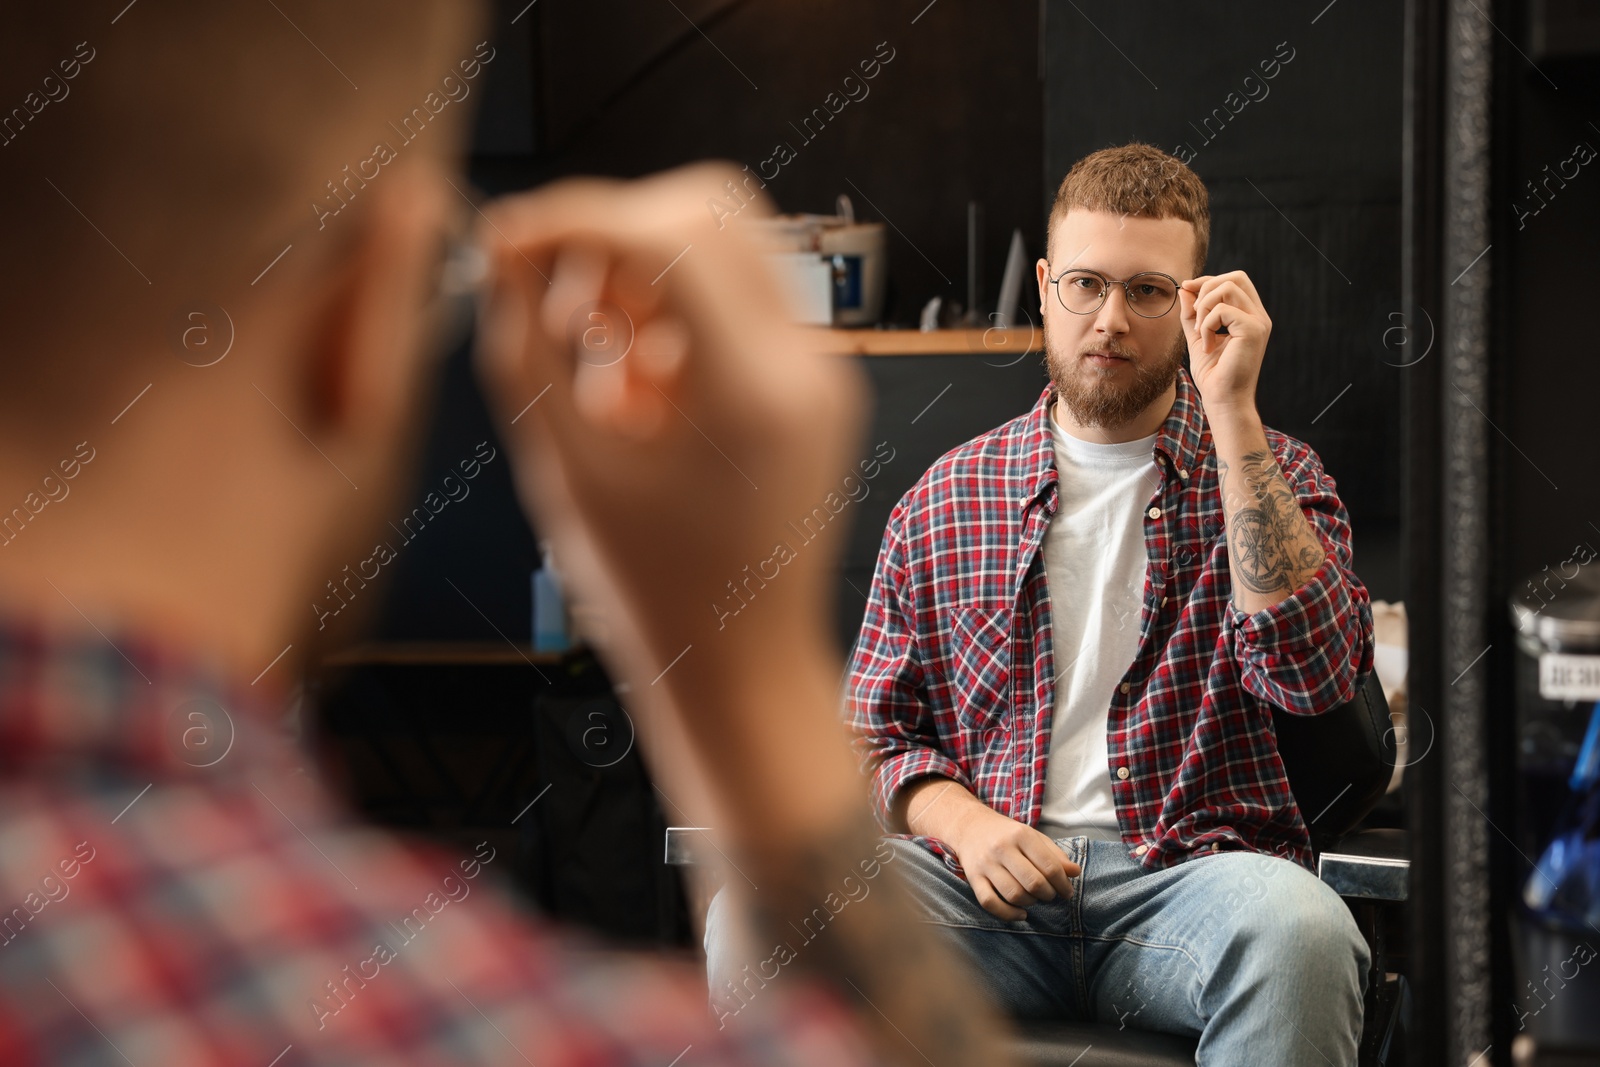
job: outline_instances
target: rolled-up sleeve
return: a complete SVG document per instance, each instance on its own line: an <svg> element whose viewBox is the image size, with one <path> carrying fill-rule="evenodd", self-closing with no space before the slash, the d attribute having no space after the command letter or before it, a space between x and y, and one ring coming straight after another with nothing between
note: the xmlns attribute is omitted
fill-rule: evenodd
<svg viewBox="0 0 1600 1067"><path fill-rule="evenodd" d="M932 775L950 778L970 789L973 785L956 762L938 748L937 732L917 651L916 614L905 569L903 530L907 504L903 499L890 517L875 570L863 623L850 660L845 689L845 714L863 771L869 776L874 811L885 832L896 832L890 816L900 791L916 779Z"/></svg>
<svg viewBox="0 0 1600 1067"><path fill-rule="evenodd" d="M1336 492L1336 486L1313 451L1303 446L1278 460L1304 514L1324 545L1327 556L1308 580L1282 600L1253 613L1243 612L1229 599L1222 637L1233 649L1245 691L1292 714L1317 715L1351 701L1373 666L1373 624L1369 592L1354 572L1349 517Z"/></svg>

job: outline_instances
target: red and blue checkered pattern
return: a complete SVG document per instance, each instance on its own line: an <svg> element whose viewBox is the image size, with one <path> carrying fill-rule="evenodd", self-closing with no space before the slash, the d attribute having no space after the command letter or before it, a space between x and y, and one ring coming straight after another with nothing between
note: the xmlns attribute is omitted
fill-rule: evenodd
<svg viewBox="0 0 1600 1067"><path fill-rule="evenodd" d="M1332 480L1308 445L1269 428L1266 440L1328 556L1307 582L1276 604L1248 615L1233 605L1216 454L1196 388L1180 367L1175 403L1156 436L1152 490L1143 521L1148 560L1138 652L1111 699L1108 727L1110 779L1123 839L1151 870L1209 851L1243 849L1274 853L1312 867L1310 840L1277 752L1272 708L1316 716L1351 699L1372 668L1373 627L1369 593L1353 572L1349 520ZM902 499L890 515L846 686L847 715L884 829L899 791L922 776L948 776L1002 814L1037 827L1044 795L1056 679L1070 666L1056 663L1042 541L1059 503L1049 413L1056 396L1047 386L1032 411L945 454ZM943 841L917 838L957 871L960 865Z"/></svg>
<svg viewBox="0 0 1600 1067"><path fill-rule="evenodd" d="M697 966L617 953L526 915L497 881L510 860L486 844L466 859L438 848L413 846L349 819L309 772L307 756L287 738L276 701L126 630L74 632L16 617L0 619L0 1064L297 1067L301 1065L612 1065L851 1064L868 1062L863 1040L837 998L797 976L721 1031L709 1011L704 974Z"/></svg>

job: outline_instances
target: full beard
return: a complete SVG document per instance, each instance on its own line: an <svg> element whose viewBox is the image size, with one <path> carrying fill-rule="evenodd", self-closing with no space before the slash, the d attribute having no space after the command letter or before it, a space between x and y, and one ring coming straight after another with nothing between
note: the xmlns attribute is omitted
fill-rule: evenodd
<svg viewBox="0 0 1600 1067"><path fill-rule="evenodd" d="M1114 341L1088 343L1076 353L1057 352L1046 324L1044 335L1047 363L1052 385L1074 419L1083 426L1116 429L1135 419L1173 384L1187 349L1187 342L1181 331L1165 355L1154 358L1137 358L1125 347ZM1114 355L1130 357L1130 362L1119 368L1099 368L1084 362L1083 353L1091 349L1108 351Z"/></svg>

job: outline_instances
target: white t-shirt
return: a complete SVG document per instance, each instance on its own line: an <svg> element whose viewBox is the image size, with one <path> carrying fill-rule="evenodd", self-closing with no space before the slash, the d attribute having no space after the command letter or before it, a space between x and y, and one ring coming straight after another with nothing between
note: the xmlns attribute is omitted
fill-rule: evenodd
<svg viewBox="0 0 1600 1067"><path fill-rule="evenodd" d="M1142 513L1161 480L1154 459L1155 434L1126 443L1097 443L1072 436L1056 424L1052 410L1051 424L1059 481L1058 508L1046 531L1043 552L1051 609L1056 680L1051 737L1039 830L1051 837L1082 835L1104 840L1121 840L1111 786L1107 738L1109 708L1115 689L1137 655L1147 562Z"/></svg>

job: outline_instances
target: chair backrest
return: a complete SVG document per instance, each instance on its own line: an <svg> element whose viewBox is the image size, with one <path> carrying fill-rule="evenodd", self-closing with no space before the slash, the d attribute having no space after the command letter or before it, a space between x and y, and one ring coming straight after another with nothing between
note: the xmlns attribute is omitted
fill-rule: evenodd
<svg viewBox="0 0 1600 1067"><path fill-rule="evenodd" d="M1319 716L1300 716L1275 708L1274 723L1280 756L1293 793L1311 836L1313 848L1318 854L1356 826L1384 795L1398 758L1397 737L1376 671L1371 671L1351 701Z"/></svg>

